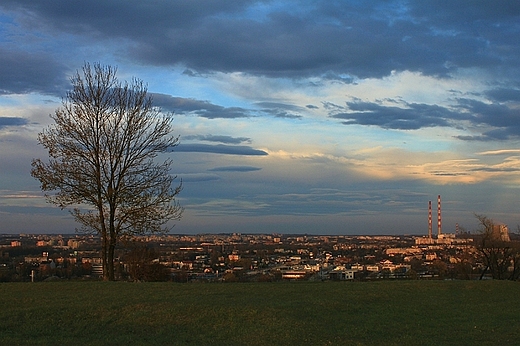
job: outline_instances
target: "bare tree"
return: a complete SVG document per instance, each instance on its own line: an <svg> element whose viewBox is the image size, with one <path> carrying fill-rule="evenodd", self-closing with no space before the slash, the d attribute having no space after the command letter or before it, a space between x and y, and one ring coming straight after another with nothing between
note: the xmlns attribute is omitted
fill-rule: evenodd
<svg viewBox="0 0 520 346"><path fill-rule="evenodd" d="M130 84L118 82L115 67L87 64L71 78L72 90L68 92L61 105L51 117L55 122L39 134L38 141L48 150L49 160L46 164L39 159L33 159L31 175L39 181L48 201L62 208L70 207L72 215L82 226L79 231L99 234L102 244L103 280L114 280L114 250L121 237L169 231L168 221L181 219L182 209L175 198L181 190L182 183L172 187L176 177L170 174L171 159L159 160L158 154L170 152L178 143L178 137L172 136L172 118L170 114L164 114L152 105L152 99L142 81L134 78Z"/></svg>

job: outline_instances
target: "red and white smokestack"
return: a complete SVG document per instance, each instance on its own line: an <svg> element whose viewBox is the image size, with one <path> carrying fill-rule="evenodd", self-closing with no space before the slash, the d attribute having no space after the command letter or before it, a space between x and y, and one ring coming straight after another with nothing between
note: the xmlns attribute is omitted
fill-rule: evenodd
<svg viewBox="0 0 520 346"><path fill-rule="evenodd" d="M439 237L442 233L441 220L441 197L442 196L438 195L438 235Z"/></svg>
<svg viewBox="0 0 520 346"><path fill-rule="evenodd" d="M428 236L431 240L432 236L432 203L433 202L429 201L428 206Z"/></svg>

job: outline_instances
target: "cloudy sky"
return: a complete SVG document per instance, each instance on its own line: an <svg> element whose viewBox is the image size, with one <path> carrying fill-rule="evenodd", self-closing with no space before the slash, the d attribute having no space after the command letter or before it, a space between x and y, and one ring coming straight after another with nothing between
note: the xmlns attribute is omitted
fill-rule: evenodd
<svg viewBox="0 0 520 346"><path fill-rule="evenodd" d="M338 234L427 234L428 202L442 195L443 232L454 232L456 223L469 230L476 229L475 212L505 223L514 230L520 222L520 4L517 0L489 1L212 1L118 1L114 0L64 1L2 0L0 12L0 233L72 233L76 226L67 212L45 203L37 181L30 176L30 160L47 156L37 141L37 133L50 124L50 117L71 85L69 77L87 61L117 66L120 80L136 77L146 82L157 106L175 113L174 127L182 142L173 154L173 173L183 180L184 189L178 199L185 208L184 218L176 224L173 233L240 232Z"/></svg>

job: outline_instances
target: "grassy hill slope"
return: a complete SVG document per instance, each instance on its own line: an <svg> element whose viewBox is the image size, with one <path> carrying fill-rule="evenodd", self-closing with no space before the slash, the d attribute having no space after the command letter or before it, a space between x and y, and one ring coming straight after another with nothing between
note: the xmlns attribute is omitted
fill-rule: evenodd
<svg viewBox="0 0 520 346"><path fill-rule="evenodd" d="M308 345L491 345L520 343L520 283L500 281L381 281L377 282L320 282L221 284L199 284L92 282L0 283L0 345L102 345Z"/></svg>

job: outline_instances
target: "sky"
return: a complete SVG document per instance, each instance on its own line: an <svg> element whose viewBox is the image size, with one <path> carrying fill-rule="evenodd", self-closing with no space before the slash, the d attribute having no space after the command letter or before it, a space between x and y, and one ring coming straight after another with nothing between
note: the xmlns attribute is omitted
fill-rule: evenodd
<svg viewBox="0 0 520 346"><path fill-rule="evenodd" d="M180 145L167 156L173 159L172 173L183 181L183 190L177 199L186 210L171 232L183 234L218 233L367 234L428 234L428 200L436 207L438 194L442 199L442 232L455 233L456 225L469 231L477 230L476 213L506 224L514 232L520 222L520 2L515 0L491 1L476 0L422 1L212 1L148 1L138 0L44 1L2 0L0 8L0 233L73 233L78 226L68 212L45 202L38 182L30 176L31 159L48 157L36 135L52 123L50 118L70 88L70 78L85 62L116 66L121 81L137 78L145 82L156 106L174 114L174 134L180 135Z"/></svg>

